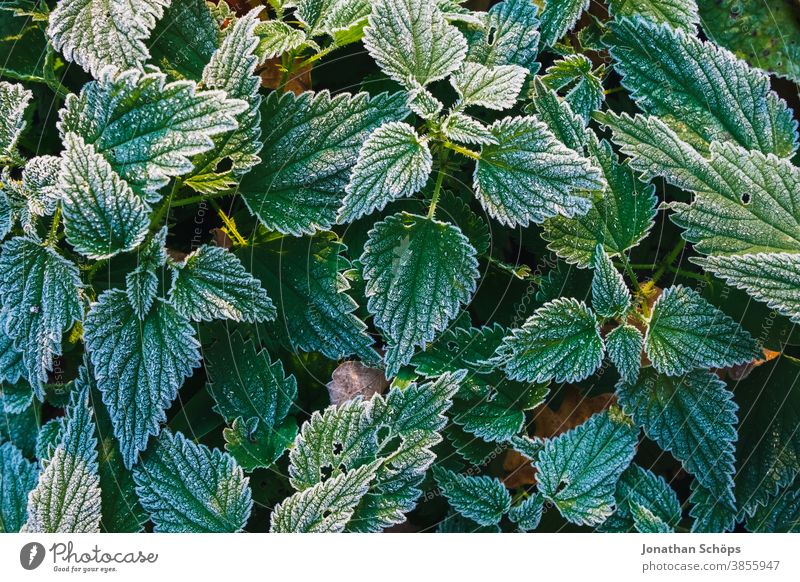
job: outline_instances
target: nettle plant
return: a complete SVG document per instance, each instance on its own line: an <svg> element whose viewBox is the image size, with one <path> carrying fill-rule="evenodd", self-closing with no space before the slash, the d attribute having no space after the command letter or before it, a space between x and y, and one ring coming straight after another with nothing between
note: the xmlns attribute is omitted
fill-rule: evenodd
<svg viewBox="0 0 800 582"><path fill-rule="evenodd" d="M376 532L397 526L416 531L556 531L580 527L606 531L793 531L800 522L800 365L794 324L800 323L800 179L797 122L765 72L736 57L756 58L787 85L798 78L790 59L747 52L753 42L772 43L778 32L740 28L743 3L661 1L588 3L583 0L505 0L477 12L458 0L270 0L263 5L192 0L15 0L0 3L0 238L0 374L3 420L0 426L0 530L36 532L236 532ZM768 23L756 1L744 7L747 22Z"/></svg>

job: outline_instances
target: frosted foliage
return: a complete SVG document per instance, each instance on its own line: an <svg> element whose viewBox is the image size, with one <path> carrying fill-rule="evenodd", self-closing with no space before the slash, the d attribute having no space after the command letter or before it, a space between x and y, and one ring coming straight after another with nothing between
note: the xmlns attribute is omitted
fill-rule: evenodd
<svg viewBox="0 0 800 582"><path fill-rule="evenodd" d="M474 118L459 112L454 112L447 117L442 123L441 129L443 134L450 140L457 141L468 144L497 144L497 140L490 130L480 122Z"/></svg>
<svg viewBox="0 0 800 582"><path fill-rule="evenodd" d="M79 295L80 280L78 268L51 248L41 246L35 241L26 237L16 237L4 243L0 256L0 301L2 305L0 320L4 325L7 336L13 340L14 347L22 353L27 379L40 399L44 397L42 383L47 381L48 371L52 370L53 358L62 354L61 342L63 333L84 315Z"/></svg>
<svg viewBox="0 0 800 582"><path fill-rule="evenodd" d="M539 77L533 79L533 90L530 96L532 100L531 106L535 109L538 118L545 123L548 128L556 137L560 141L569 148L579 152L584 152L593 133L586 128L584 120L573 109L568 101L562 98Z"/></svg>
<svg viewBox="0 0 800 582"><path fill-rule="evenodd" d="M168 430L164 430L133 470L137 494L142 505L154 523L156 532L215 533L242 532L250 515L252 502L249 480L231 456L217 449L210 449L204 445L192 442L179 432L174 434Z"/></svg>
<svg viewBox="0 0 800 582"><path fill-rule="evenodd" d="M47 32L56 50L61 51L68 60L76 63L94 76L98 76L103 67L109 65L121 70L133 68L149 58L149 53L144 43L172 0L59 0L49 19Z"/></svg>
<svg viewBox="0 0 800 582"><path fill-rule="evenodd" d="M432 156L426 141L421 138L413 127L404 123L392 122L381 126L371 134L364 144L346 189L347 194L339 214L339 222L351 222L376 210L381 210L391 201L413 195L420 191L427 181L432 168Z"/></svg>
<svg viewBox="0 0 800 582"><path fill-rule="evenodd" d="M614 364L622 378L627 381L636 381L640 370L643 341L642 333L636 328L628 324L618 326L606 336L605 341L609 359Z"/></svg>
<svg viewBox="0 0 800 582"><path fill-rule="evenodd" d="M276 310L266 292L261 286L260 282L247 272L239 259L225 248L203 245L187 257L183 263L178 265L174 272L173 283L170 292L170 300L178 312L194 321L209 321L215 319L230 319L236 321L258 322L276 318Z"/></svg>
<svg viewBox="0 0 800 582"><path fill-rule="evenodd" d="M612 411L594 415L582 425L546 442L535 464L537 471L537 487L544 497L554 504L564 518L573 523L581 525L599 525L613 513L615 504L614 495L616 483L633 458L638 439L638 432L619 413Z"/></svg>
<svg viewBox="0 0 800 582"><path fill-rule="evenodd" d="M112 68L104 68L96 81L86 84L78 95L68 95L58 127L62 133L75 132L105 157L112 167L134 190L144 193L151 202L159 199L158 190L168 183L170 177L182 175L194 169L190 157L208 150L214 146L213 136L237 128L236 116L246 108L246 102L228 98L223 91L199 91L192 81L176 81L168 84L164 74L155 72L143 73L134 69L117 75Z"/></svg>
<svg viewBox="0 0 800 582"><path fill-rule="evenodd" d="M404 118L408 114L403 93L381 94L371 98L367 93L331 95L326 91L316 93L307 92L299 96L274 92L265 99L262 108L262 134L265 144L260 155L263 161L243 178L239 192L249 209L268 229L298 236L333 226L342 203L343 192L362 145L371 132L384 123Z"/></svg>
<svg viewBox="0 0 800 582"><path fill-rule="evenodd" d="M639 15L654 22L667 24L677 29L683 29L690 33L695 33L696 25L701 21L696 0L610 0L609 5L611 14L616 17L622 17Z"/></svg>
<svg viewBox="0 0 800 582"><path fill-rule="evenodd" d="M22 175L22 191L26 198L26 204L29 212L37 216L51 215L63 193L58 184L61 167L61 158L54 156L46 155L32 158L26 162Z"/></svg>
<svg viewBox="0 0 800 582"><path fill-rule="evenodd" d="M600 172L590 161L562 145L541 121L533 117L502 118L491 126L490 130L498 144L482 146L480 159L476 165L474 177L476 194L481 204L493 218L508 226L527 226L530 222L541 223L547 218L558 215L571 216L586 214L591 207L591 200L583 197L583 190L603 190L605 185Z"/></svg>
<svg viewBox="0 0 800 582"><path fill-rule="evenodd" d="M333 0L332 4L325 17L324 22L324 26L327 32L336 38L337 33L346 31L352 27L357 27L364 24L372 9L372 0Z"/></svg>
<svg viewBox="0 0 800 582"><path fill-rule="evenodd" d="M608 318L622 316L629 309L631 302L631 296L622 276L616 269L608 255L604 251L602 245L598 245L595 250L594 265L594 273L591 286L592 298L592 307L602 317Z"/></svg>
<svg viewBox="0 0 800 582"><path fill-rule="evenodd" d="M511 495L499 479L485 476L467 476L445 469L437 467L433 472L437 483L449 503L457 512L481 525L485 526L498 524L505 513L511 508Z"/></svg>
<svg viewBox="0 0 800 582"><path fill-rule="evenodd" d="M28 501L28 520L23 531L34 533L91 533L100 531L101 503L100 480L98 473L97 452L97 442L92 410L89 405L89 384L86 378L87 370L83 368L79 379L76 383L70 399L63 436L50 460L46 462L35 489L30 493Z"/></svg>
<svg viewBox="0 0 800 582"><path fill-rule="evenodd" d="M275 20L260 21L254 31L259 41L256 49L256 53L261 61L278 57L282 55L290 50L298 48L306 41L306 36L302 30L296 29L281 21Z"/></svg>
<svg viewBox="0 0 800 582"><path fill-rule="evenodd" d="M37 465L24 458L20 450L11 442L0 443L0 533L17 533L27 520L27 501L29 493L37 483L38 475Z"/></svg>
<svg viewBox="0 0 800 582"><path fill-rule="evenodd" d="M364 35L364 46L384 73L411 90L416 83L423 86L446 77L459 68L467 52L466 40L456 27L447 23L441 11L435 3L428 0L375 0Z"/></svg>
<svg viewBox="0 0 800 582"><path fill-rule="evenodd" d="M675 286L664 291L653 306L651 318L645 338L645 350L655 369L670 376L681 375L695 368L706 368L723 367L746 363L754 359L759 353L755 340L730 317L709 303L693 290L682 286Z"/></svg>
<svg viewBox="0 0 800 582"><path fill-rule="evenodd" d="M394 376L401 366L409 362L416 346L424 346L456 316L461 305L467 303L473 294L478 276L476 252L458 227L432 219L401 213L376 224L370 233L361 258L368 302L368 309L374 316L375 325L382 330L389 341L385 358L387 377Z"/></svg>
<svg viewBox="0 0 800 582"><path fill-rule="evenodd" d="M16 148L18 140L25 126L24 112L32 98L33 94L21 85L0 81L0 165L18 161L19 155Z"/></svg>
<svg viewBox="0 0 800 582"><path fill-rule="evenodd" d="M22 355L14 346L13 339L5 332L5 324L1 316L0 319L0 382L13 384L19 382L20 378L25 377L26 373Z"/></svg>
<svg viewBox="0 0 800 582"><path fill-rule="evenodd" d="M583 12L589 8L589 0L548 0L541 14L541 28L542 44L545 46L552 46L574 27Z"/></svg>
<svg viewBox="0 0 800 582"><path fill-rule="evenodd" d="M62 204L67 240L79 252L92 259L104 259L133 249L143 241L149 229L149 207L112 169L107 161L79 136L69 133L64 138L65 150L58 185L63 197Z"/></svg>
<svg viewBox="0 0 800 582"><path fill-rule="evenodd" d="M589 377L601 364L605 347L600 334L600 326L593 312L583 303L571 298L560 298L546 304L535 312L520 329L513 330L504 340L497 353L495 360L503 366L509 378L529 382L545 382L551 380L558 382L575 382Z"/></svg>
<svg viewBox="0 0 800 582"><path fill-rule="evenodd" d="M584 123L588 123L592 113L599 110L605 98L604 88L601 79L596 76L592 69L593 65L590 59L583 55L569 55L558 61L547 69L547 74L541 78L546 84L554 89L566 91L565 99L575 113L579 114Z"/></svg>
<svg viewBox="0 0 800 582"><path fill-rule="evenodd" d="M450 81L459 96L458 107L478 106L498 111L513 107L517 100L527 75L527 69L514 65L500 65L490 68L477 63L465 62L458 71L451 76Z"/></svg>
<svg viewBox="0 0 800 582"><path fill-rule="evenodd" d="M540 68L537 60L540 37L538 29L539 23L537 17L538 7L529 0L506 0L493 6L487 13L483 28L469 34L469 47L467 60L491 67L502 65L517 65L525 68L533 74Z"/></svg>
<svg viewBox="0 0 800 582"><path fill-rule="evenodd" d="M681 517L681 504L676 494L670 487L663 477L656 476L654 473L633 463L622 475L617 483L615 496L617 504L617 510L614 515L614 520L625 522L627 531L639 522L638 516L648 518L652 524L662 524L670 531L679 524Z"/></svg>
<svg viewBox="0 0 800 582"><path fill-rule="evenodd" d="M699 369L681 377L669 377L659 374L652 368L644 369L636 382L620 383L617 388L617 396L626 413L632 415L635 422L644 428L646 435L666 451L670 451L703 486L709 489L720 504L733 507L734 442L736 438L736 405L732 400L732 394L714 373Z"/></svg>
<svg viewBox="0 0 800 582"><path fill-rule="evenodd" d="M310 31L315 31L324 20L332 7L336 0L293 0L292 5L296 6L295 17Z"/></svg>
<svg viewBox="0 0 800 582"><path fill-rule="evenodd" d="M677 30L639 18L612 21L611 53L616 63L615 68L623 77L623 85L628 88L640 107L648 113L668 118L673 126L689 135L693 134L707 141L733 141L744 148L789 157L797 148L797 124L785 102L771 91L767 74L752 68L728 51Z"/></svg>
<svg viewBox="0 0 800 582"><path fill-rule="evenodd" d="M690 507L689 515L694 519L691 529L692 533L698 532L705 533L722 533L732 531L735 527L737 515L736 509L731 503L719 498L706 488L702 486L696 480L691 483L691 493L688 500Z"/></svg>
<svg viewBox="0 0 800 582"><path fill-rule="evenodd" d="M544 507L544 497L540 494L536 494L528 497L515 506L510 509L508 513L509 519L516 524L520 531L527 532L535 530L540 523Z"/></svg>
<svg viewBox="0 0 800 582"><path fill-rule="evenodd" d="M149 435L157 435L166 417L165 410L170 406L184 380L200 362L199 342L195 339L193 325L170 305L159 298L141 321L122 290L111 290L103 293L92 307L84 323L84 335L87 349L94 367L97 384L109 413L115 437L119 440L120 453L127 468L136 462L138 453L146 448Z"/></svg>
<svg viewBox="0 0 800 582"><path fill-rule="evenodd" d="M133 309L137 316L142 319L150 309L156 297L158 290L158 278L154 272L142 268L138 268L126 275L126 294Z"/></svg>
<svg viewBox="0 0 800 582"><path fill-rule="evenodd" d="M423 119L433 119L437 117L443 108L443 104L437 99L426 89L420 85L408 92L408 99L407 104L410 110Z"/></svg>

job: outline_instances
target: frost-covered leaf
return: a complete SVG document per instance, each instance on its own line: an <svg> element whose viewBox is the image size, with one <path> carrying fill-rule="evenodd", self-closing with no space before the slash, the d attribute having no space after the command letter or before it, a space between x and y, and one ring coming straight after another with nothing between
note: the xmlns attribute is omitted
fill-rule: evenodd
<svg viewBox="0 0 800 582"><path fill-rule="evenodd" d="M374 341L366 332L366 325L353 313L357 305L347 292L350 286L343 273L352 266L344 255L345 247L333 233L321 233L309 239L287 238L268 245L261 245L240 255L270 295L275 298L278 315L274 330L293 349L311 352L318 351L334 361L354 354L366 363L376 363L380 359L372 346Z"/></svg>
<svg viewBox="0 0 800 582"><path fill-rule="evenodd" d="M163 18L158 21L150 37L148 45L151 56L151 62L173 79L187 79L199 81L205 67L218 47L221 32L211 13L210 4L202 0L175 0L165 9ZM223 1L216 6L227 6Z"/></svg>
<svg viewBox="0 0 800 582"><path fill-rule="evenodd" d="M78 252L92 259L104 259L133 249L143 241L150 227L149 206L114 171L103 156L76 134L68 133L64 139L65 148L59 179L59 187L63 195L62 204L67 240Z"/></svg>
<svg viewBox="0 0 800 582"><path fill-rule="evenodd" d="M165 429L133 470L137 493L143 508L148 512L156 532L227 533L242 531L250 515L252 501L249 480L230 455L190 441L181 432L174 434Z"/></svg>
<svg viewBox="0 0 800 582"><path fill-rule="evenodd" d="M749 531L754 532L779 533L800 533L800 478L796 478L794 483L780 490L777 495L764 507L757 510L754 515L747 520L746 524Z"/></svg>
<svg viewBox="0 0 800 582"><path fill-rule="evenodd" d="M433 119L437 117L444 106L440 101L423 86L418 85L408 93L407 105L412 112L424 119Z"/></svg>
<svg viewBox="0 0 800 582"><path fill-rule="evenodd" d="M256 53L261 61L278 57L291 50L299 48L306 40L306 34L301 30L294 28L279 20L269 20L259 22L254 31L259 41L256 49Z"/></svg>
<svg viewBox="0 0 800 582"><path fill-rule="evenodd" d="M727 48L751 64L774 74L785 77L797 83L800 79L800 23L797 19L797 5L791 0L781 0L766 2L759 0L697 0L703 29L707 36L719 45Z"/></svg>
<svg viewBox="0 0 800 582"><path fill-rule="evenodd" d="M2 305L0 320L4 325L6 335L13 340L14 348L20 352L25 366L27 379L40 399L44 396L41 383L47 381L48 373L53 367L53 358L62 354L61 340L63 333L84 316L79 293L81 284L77 266L58 254L53 248L42 246L29 237L16 237L4 243L0 255L0 301Z"/></svg>
<svg viewBox="0 0 800 582"><path fill-rule="evenodd" d="M552 46L558 41L575 26L581 15L589 6L589 0L548 0L541 14L541 41L544 46Z"/></svg>
<svg viewBox="0 0 800 582"><path fill-rule="evenodd" d="M641 365L641 356L643 345L643 338L641 332L633 326L625 324L615 328L605 338L606 347L609 359L615 366L623 379L630 382L635 382L638 377Z"/></svg>
<svg viewBox="0 0 800 582"><path fill-rule="evenodd" d="M612 23L611 52L624 84L632 93L632 97L645 112L662 117L685 138L691 137L701 145L716 141L731 141L747 149L789 157L797 148L797 124L785 102L771 91L767 75L749 67L729 52L675 29L637 17L632 19L622 19Z"/></svg>
<svg viewBox="0 0 800 582"><path fill-rule="evenodd" d="M695 370L684 376L671 377L660 374L651 368L642 371L636 382L621 382L617 387L617 396L624 409L645 432L648 437L656 442L663 450L671 452L684 466L719 502L733 507L734 442L737 437L735 426L737 407L723 381L707 370Z"/></svg>
<svg viewBox="0 0 800 582"><path fill-rule="evenodd" d="M3 385L2 393L5 397L6 385L19 383L20 379L26 377L26 369L23 360L23 355L14 345L13 338L6 333L6 328L3 317L0 315L0 381ZM7 408L5 412L11 412Z"/></svg>
<svg viewBox="0 0 800 582"><path fill-rule="evenodd" d="M16 414L23 412L32 404L34 395L33 391L27 382L22 381L14 384L9 384L4 382L0 383L0 412ZM22 358L19 358L20 363Z"/></svg>
<svg viewBox="0 0 800 582"><path fill-rule="evenodd" d="M450 327L432 343L426 346L425 350L418 352L412 360L416 372L426 377L438 377L442 372L449 371L454 372L458 370L465 369L480 373L490 371L496 366L489 361L502 341L508 331L502 326L496 325L477 328Z"/></svg>
<svg viewBox="0 0 800 582"><path fill-rule="evenodd" d="M701 21L696 0L609 0L609 10L612 16L620 18L625 17L641 16L654 22L667 24L677 29L683 29L692 34L696 31L696 25Z"/></svg>
<svg viewBox="0 0 800 582"><path fill-rule="evenodd" d="M605 183L598 169L588 160L561 144L542 122L532 117L515 117L500 119L489 128L498 144L483 145L474 176L476 196L489 214L503 224L510 226L527 226L530 222L541 223L547 218L558 215L571 216L586 214L591 207L591 200L580 195L582 190L603 190Z"/></svg>
<svg viewBox="0 0 800 582"><path fill-rule="evenodd" d="M28 520L23 530L32 533L86 533L99 532L101 513L101 497L97 458L97 442L92 410L89 404L89 384L83 379L74 386L69 405L62 440L56 448L51 459L46 463L35 487L28 497Z"/></svg>
<svg viewBox="0 0 800 582"><path fill-rule="evenodd" d="M638 431L617 411L605 412L593 416L582 425L546 442L536 461L538 489L546 499L554 504L565 519L575 524L598 525L613 513L615 487L620 476L632 461L637 443Z"/></svg>
<svg viewBox="0 0 800 582"><path fill-rule="evenodd" d="M156 297L159 282L156 272L166 263L166 251L165 244L167 232L167 226L151 237L149 241L139 247L137 267L126 275L126 293L129 301L138 317L142 319L149 311Z"/></svg>
<svg viewBox="0 0 800 582"><path fill-rule="evenodd" d="M232 428L225 431L226 448L247 471L257 467L267 467L279 457L294 438L297 428L295 421L287 416L297 394L297 383L293 376L285 376L281 361L271 362L266 350L257 351L253 340L245 341L241 334L237 331L204 351L204 361L209 377L208 391L216 403L216 409Z"/></svg>
<svg viewBox="0 0 800 582"><path fill-rule="evenodd" d="M0 188L0 241L4 240L5 238L10 232L13 226L15 218L11 204L6 193Z"/></svg>
<svg viewBox="0 0 800 582"><path fill-rule="evenodd" d="M469 301L475 289L478 272L475 251L458 227L433 219L400 212L376 224L370 233L361 258L369 310L374 316L376 325L389 339L385 359L387 377L395 376L400 367L411 361L415 347L425 345L456 316L461 305Z"/></svg>
<svg viewBox="0 0 800 582"><path fill-rule="evenodd" d="M59 127L62 134L73 132L79 135L105 157L112 167L133 189L146 195L149 201L159 200L157 192L170 178L190 172L194 167L189 158L213 148L212 136L236 129L236 116L246 108L246 102L230 98L222 91L200 91L193 81L168 82L163 73L131 70L118 74L111 68L102 69L97 81L86 84L78 95L69 95L61 112Z"/></svg>
<svg viewBox="0 0 800 582"><path fill-rule="evenodd" d="M467 60L491 67L502 65L518 65L525 68L533 75L538 71L540 65L537 60L540 36L539 32L538 7L529 0L506 0L493 6L485 17L483 28L469 35L469 47Z"/></svg>
<svg viewBox="0 0 800 582"><path fill-rule="evenodd" d="M630 531L634 528L641 532L640 527L647 525L643 520L648 521L650 525L671 531L679 524L681 517L681 505L677 495L663 477L657 476L653 472L633 463L621 476L617 484L615 496L617 509L611 520L616 530ZM606 530L605 523L602 529Z"/></svg>
<svg viewBox="0 0 800 582"><path fill-rule="evenodd" d="M535 530L540 523L544 507L544 499L542 495L539 493L532 495L510 509L508 513L509 519L516 524L520 531L527 532Z"/></svg>
<svg viewBox="0 0 800 582"><path fill-rule="evenodd" d="M199 345L194 336L194 330L189 320L177 312L170 304L158 299L143 319L139 319L123 290L110 290L103 293L92 307L84 323L84 339L94 368L97 384L109 413L126 467L131 467L136 461L139 452L146 448L149 436L157 434L166 418L165 410L171 405L183 380L200 364Z"/></svg>
<svg viewBox="0 0 800 582"><path fill-rule="evenodd" d="M734 529L736 520L736 509L728 499L720 498L697 481L693 481L691 485L691 493L688 501L690 506L689 516L694 518L691 529L691 533L720 533L729 532Z"/></svg>
<svg viewBox="0 0 800 582"><path fill-rule="evenodd" d="M68 60L76 63L96 77L107 64L122 70L134 68L148 59L149 54L144 41L148 38L158 19L162 17L165 8L170 4L170 0L59 0L54 11L50 14L47 32L56 50L60 51Z"/></svg>
<svg viewBox="0 0 800 582"><path fill-rule="evenodd" d="M404 123L392 122L383 125L374 131L364 143L346 189L347 194L343 200L338 219L340 223L352 222L363 216L382 209L391 201L413 195L420 191L427 181L432 168L432 156L426 140L420 137L413 127Z"/></svg>
<svg viewBox="0 0 800 582"><path fill-rule="evenodd" d="M275 508L272 514L270 531L276 533L325 533L342 532L352 517L357 505L361 502L375 476L377 463L371 463L340 474L320 482L287 498Z"/></svg>
<svg viewBox="0 0 800 582"><path fill-rule="evenodd" d="M53 214L57 204L62 198L63 192L59 185L59 180L62 168L61 157L45 155L32 158L27 161L22 173L21 187L22 193L26 199L26 205L29 212L37 216L45 216Z"/></svg>
<svg viewBox="0 0 800 582"><path fill-rule="evenodd" d="M496 359L504 368L508 376L512 379L531 382L545 382L551 380L558 382L574 382L587 378L601 365L605 346L600 335L600 326L593 312L583 303L571 298L561 298L548 303L536 311L521 328L513 330L498 349Z"/></svg>
<svg viewBox="0 0 800 582"><path fill-rule="evenodd" d="M496 525L511 506L511 495L499 479L485 476L467 476L439 467L434 467L433 472L436 482L451 506L459 513L483 526Z"/></svg>
<svg viewBox="0 0 800 582"><path fill-rule="evenodd" d="M665 290L654 303L650 320L644 342L644 348L655 369L670 376L678 376L697 368L725 367L750 362L759 354L755 340L730 317L712 305L692 289L678 285Z"/></svg>
<svg viewBox="0 0 800 582"><path fill-rule="evenodd" d="M467 49L466 40L456 27L446 22L442 13L436 3L429 0L374 0L368 26L364 32L364 46L383 72L396 81L411 89L415 83L423 86L446 77L459 68L466 55Z"/></svg>
<svg viewBox="0 0 800 582"><path fill-rule="evenodd" d="M276 310L271 300L256 278L247 272L240 260L232 253L221 247L203 245L175 266L173 280L170 292L170 301L178 312L193 321L209 321L215 319L230 319L236 321L256 322L274 319L276 315Z"/></svg>
<svg viewBox="0 0 800 582"><path fill-rule="evenodd" d="M444 136L451 140L469 144L498 144L497 140L489 129L479 121L474 118L459 112L452 113L442 122L441 129Z"/></svg>
<svg viewBox="0 0 800 582"><path fill-rule="evenodd" d="M406 116L405 97L402 93L377 95L371 98L365 93L332 95L324 91L316 94L306 93L299 95L273 93L263 101L261 109L263 140L265 144L260 153L262 161L244 177L238 191L250 210L268 229L295 235L310 234L319 229L328 228L335 222L336 214L342 203L343 192L362 145L369 134L383 123L400 120Z"/></svg>
<svg viewBox="0 0 800 582"><path fill-rule="evenodd" d="M27 520L27 501L29 492L36 486L38 475L37 466L24 458L20 450L12 442L3 442L0 446L0 533L17 533Z"/></svg>
<svg viewBox="0 0 800 582"><path fill-rule="evenodd" d="M0 81L0 165L19 162L20 158L17 149L17 142L26 124L24 117L24 112L33 96L31 92L21 85Z"/></svg>
<svg viewBox="0 0 800 582"><path fill-rule="evenodd" d="M547 86L557 91L565 92L565 99L573 111L581 116L584 122L588 122L592 112L599 110L605 99L604 89L601 81L594 73L592 69L592 62L585 55L569 55L558 61L548 68L546 74L540 78Z"/></svg>
<svg viewBox="0 0 800 582"><path fill-rule="evenodd" d="M327 33L332 36L337 46L343 46L359 40L363 37L363 32L372 9L372 0L334 0L327 12L324 21L324 27Z"/></svg>
<svg viewBox="0 0 800 582"><path fill-rule="evenodd" d="M466 62L450 78L451 83L457 92L459 99L456 107L463 108L471 106L478 106L499 111L513 107L518 98L528 72L525 68L515 65L499 65L491 68L478 63Z"/></svg>
<svg viewBox="0 0 800 582"><path fill-rule="evenodd" d="M623 316L631 306L631 295L621 274L617 271L608 255L599 243L595 249L594 262L594 271L591 288L592 296L592 307L601 317L608 318Z"/></svg>

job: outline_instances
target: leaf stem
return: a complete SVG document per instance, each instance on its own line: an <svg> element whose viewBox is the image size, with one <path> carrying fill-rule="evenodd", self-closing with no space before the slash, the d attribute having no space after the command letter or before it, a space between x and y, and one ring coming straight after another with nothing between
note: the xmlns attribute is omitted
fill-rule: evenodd
<svg viewBox="0 0 800 582"><path fill-rule="evenodd" d="M56 208L50 227L50 229L45 244L48 246L53 246L58 240L58 230L61 222L62 212L60 203Z"/></svg>
<svg viewBox="0 0 800 582"><path fill-rule="evenodd" d="M238 231L235 221L226 214L216 201L209 199L209 202L216 211L218 215L224 224L226 233L231 237L236 245L241 246L247 246L247 241Z"/></svg>
<svg viewBox="0 0 800 582"><path fill-rule="evenodd" d="M233 194L234 190L225 190L207 194L202 194L177 200L172 203L172 207L175 208L205 201L211 201L215 199L224 197Z"/></svg>
<svg viewBox="0 0 800 582"><path fill-rule="evenodd" d="M449 141L443 141L442 145L446 148L474 160L480 160L481 158L480 153L474 151L464 147L460 146Z"/></svg>
<svg viewBox="0 0 800 582"><path fill-rule="evenodd" d="M168 213L172 205L172 201L175 195L179 190L182 185L182 180L179 178L175 178L173 185L167 197L164 199L151 220L151 229L156 228L160 225L161 222Z"/></svg>
<svg viewBox="0 0 800 582"><path fill-rule="evenodd" d="M625 271L633 286L637 294L641 294L642 290L635 272L630 263L627 256L623 253L620 253L620 259Z"/></svg>
<svg viewBox="0 0 800 582"><path fill-rule="evenodd" d="M433 218L436 210L436 208L445 176L446 164L449 154L446 150L442 150L439 157L439 167L433 193L427 216L429 219Z"/></svg>
<svg viewBox="0 0 800 582"><path fill-rule="evenodd" d="M642 290L644 293L649 294L667 270L672 268L673 263L681 253L685 247L686 242L685 239L681 238L674 248L667 254L658 269L653 276L644 286Z"/></svg>

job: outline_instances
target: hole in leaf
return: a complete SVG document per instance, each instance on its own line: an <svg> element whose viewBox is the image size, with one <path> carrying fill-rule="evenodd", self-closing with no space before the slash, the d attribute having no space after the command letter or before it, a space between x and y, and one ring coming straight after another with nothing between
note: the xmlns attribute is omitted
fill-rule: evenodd
<svg viewBox="0 0 800 582"><path fill-rule="evenodd" d="M320 472L322 480L326 480L330 478L332 476L333 472L333 468L329 465L320 468Z"/></svg>
<svg viewBox="0 0 800 582"><path fill-rule="evenodd" d="M749 192L745 192L741 194L741 202L746 205L750 203L751 199L751 196Z"/></svg>
<svg viewBox="0 0 800 582"><path fill-rule="evenodd" d="M333 453L334 455L338 455L342 453L343 449L343 447L341 443L337 442L335 442L333 446Z"/></svg>
<svg viewBox="0 0 800 582"><path fill-rule="evenodd" d="M489 46L493 46L496 40L496 34L497 30L494 26L488 31L487 36L487 43Z"/></svg>
<svg viewBox="0 0 800 582"><path fill-rule="evenodd" d="M215 168L215 173L223 173L227 172L231 170L233 166L233 162L230 158L226 157L218 162Z"/></svg>

